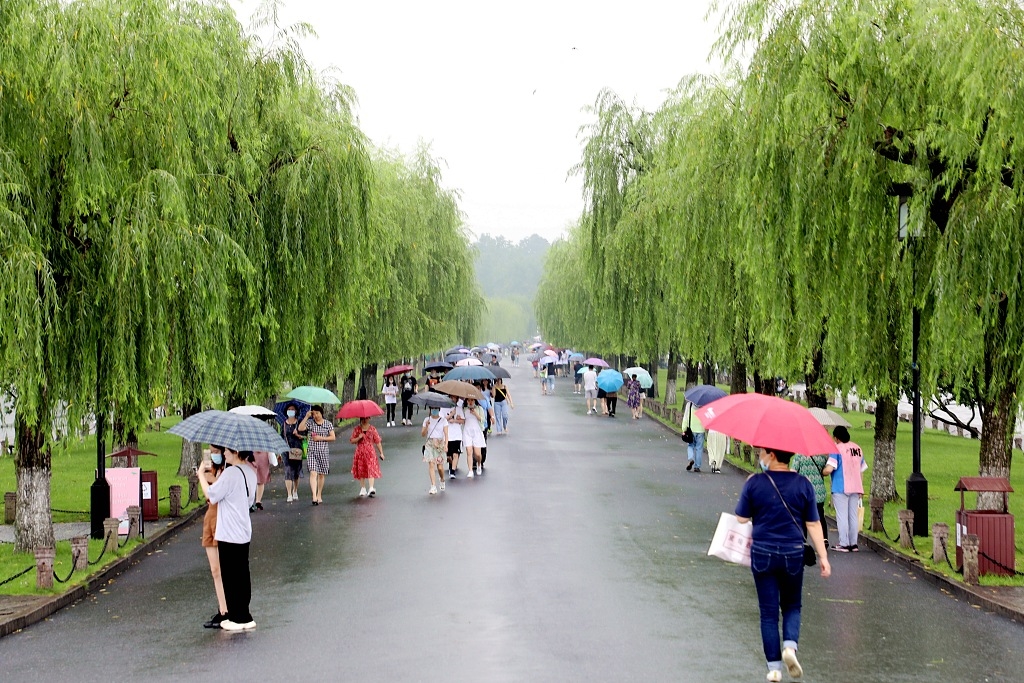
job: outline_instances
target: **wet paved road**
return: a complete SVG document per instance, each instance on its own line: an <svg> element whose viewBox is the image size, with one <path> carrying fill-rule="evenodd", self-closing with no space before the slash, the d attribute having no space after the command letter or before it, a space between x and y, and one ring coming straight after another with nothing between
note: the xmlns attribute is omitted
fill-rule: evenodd
<svg viewBox="0 0 1024 683"><path fill-rule="evenodd" d="M322 507L312 508L305 489L300 503L287 504L279 477L266 495L267 510L254 516L253 568L255 632L235 635L205 630L199 624L215 610L208 570L195 525L96 595L23 632L0 640L0 680L180 680L315 681L764 681L756 603L749 571L705 557L719 511L731 510L743 480L740 475L687 474L681 444L649 420L589 418L562 379L555 397L542 397L526 368L514 370L512 436L492 438L488 470L482 478L455 480L444 495L429 496L417 429L381 429L388 457L377 500L359 499L346 471L352 449L341 434ZM806 681L1021 681L1024 668L1024 628L943 595L870 552L835 557L833 579L806 576L801 655Z"/></svg>

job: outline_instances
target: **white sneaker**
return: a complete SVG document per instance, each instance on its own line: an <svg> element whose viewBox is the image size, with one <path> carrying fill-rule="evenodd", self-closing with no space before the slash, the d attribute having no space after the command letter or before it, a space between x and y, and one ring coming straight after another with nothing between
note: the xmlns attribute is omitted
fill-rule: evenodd
<svg viewBox="0 0 1024 683"><path fill-rule="evenodd" d="M474 476L474 472L472 468L468 471L467 478L473 478Z"/></svg>
<svg viewBox="0 0 1024 683"><path fill-rule="evenodd" d="M365 487L361 487L359 494L360 497L366 497L367 495L367 490Z"/></svg>
<svg viewBox="0 0 1024 683"><path fill-rule="evenodd" d="M771 670L767 672L767 677L766 679L768 683L781 683L782 679L782 672L778 670Z"/></svg>
<svg viewBox="0 0 1024 683"><path fill-rule="evenodd" d="M254 621L252 621L242 624L233 622L226 619L220 623L222 630L235 632L237 631L250 630L255 629L256 625Z"/></svg>
<svg viewBox="0 0 1024 683"><path fill-rule="evenodd" d="M476 474L478 475L482 475L482 465L477 465L476 470Z"/></svg>
<svg viewBox="0 0 1024 683"><path fill-rule="evenodd" d="M439 484L439 490L442 492L446 491L445 490L445 483L443 479L443 477Z"/></svg>
<svg viewBox="0 0 1024 683"><path fill-rule="evenodd" d="M429 495L435 495L437 492L437 487L435 486L431 486L428 492Z"/></svg>
<svg viewBox="0 0 1024 683"><path fill-rule="evenodd" d="M287 502L289 502L289 503L293 501L293 497L290 493L287 498Z"/></svg>
<svg viewBox="0 0 1024 683"><path fill-rule="evenodd" d="M802 677L802 668L796 657L796 650L792 648L784 648L782 652L782 659L787 668L790 677L796 679Z"/></svg>

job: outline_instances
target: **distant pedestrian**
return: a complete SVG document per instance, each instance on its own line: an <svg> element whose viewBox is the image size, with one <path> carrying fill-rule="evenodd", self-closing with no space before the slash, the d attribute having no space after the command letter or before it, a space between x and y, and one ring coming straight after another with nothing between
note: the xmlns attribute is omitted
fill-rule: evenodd
<svg viewBox="0 0 1024 683"><path fill-rule="evenodd" d="M783 664L792 678L802 677L802 669L797 657L801 621L802 587L804 568L804 528L816 552L822 578L828 578L831 572L819 523L813 486L803 477L788 470L792 454L784 451L758 448L758 459L763 473L751 475L742 489L735 513L741 523L750 520L753 524L753 544L751 548L751 567L759 604L762 644L768 670L767 681L774 683L781 682ZM781 611L782 637L779 632L779 617Z"/></svg>
<svg viewBox="0 0 1024 683"><path fill-rule="evenodd" d="M204 475L212 469L212 462L203 461L199 482L207 499L217 504L217 519L215 535L224 589L227 617L220 622L221 629L228 631L250 630L257 627L249 610L251 598L251 580L249 564L249 553L252 533L249 509L255 500L256 472L249 464L242 461L237 451L224 449L224 460L227 467L211 485Z"/></svg>
<svg viewBox="0 0 1024 683"><path fill-rule="evenodd" d="M588 369L583 373L583 387L586 399L587 411L588 415L598 412L598 396L597 375L593 366L588 366Z"/></svg>
<svg viewBox="0 0 1024 683"><path fill-rule="evenodd" d="M574 388L573 394L578 395L583 394L583 380L581 371L583 367L579 361L576 361L572 366L571 370L573 374Z"/></svg>
<svg viewBox="0 0 1024 683"><path fill-rule="evenodd" d="M252 511L260 511L264 510L262 499L266 484L270 482L271 478L271 472L270 453L265 451L254 451L252 463L257 473L257 483L255 499Z"/></svg>
<svg viewBox="0 0 1024 683"><path fill-rule="evenodd" d="M204 515L201 538L201 544L206 552L214 585L218 608L218 612L203 624L205 628L219 628L222 621L227 618L227 610L216 538L217 503L209 501ZM211 484L215 482L223 470L225 465L222 446L210 445L209 458L204 456L204 460L209 459L212 466L197 476L205 479L207 483Z"/></svg>
<svg viewBox="0 0 1024 683"><path fill-rule="evenodd" d="M429 495L433 495L439 491L444 492L446 479L444 468L446 462L448 445L448 422L442 415L439 407L431 407L428 417L423 420L421 435L427 439L423 449L423 461L427 464L430 483Z"/></svg>
<svg viewBox="0 0 1024 683"><path fill-rule="evenodd" d="M557 371L557 365L553 362L549 362L546 367L546 376L544 381L546 382L545 389L545 394L553 395L555 388L555 379Z"/></svg>
<svg viewBox="0 0 1024 683"><path fill-rule="evenodd" d="M330 455L328 443L336 441L334 425L323 417L323 408L319 405L313 405L299 424L297 428L308 433L307 468L310 475L310 485L312 496L312 505L317 506L323 502L322 495L325 479L329 472L330 466Z"/></svg>
<svg viewBox="0 0 1024 683"><path fill-rule="evenodd" d="M832 499L836 514L839 542L833 549L840 552L859 552L858 542L859 528L859 508L862 504L863 488L862 473L868 469L859 445L851 441L849 432L846 427L838 426L833 431L833 438L837 445L837 453L829 456L822 474L831 475Z"/></svg>
<svg viewBox="0 0 1024 683"><path fill-rule="evenodd" d="M508 432L508 423L510 412L514 407L510 393L502 378L497 378L494 387L493 410L495 417L495 434L500 435L506 435Z"/></svg>
<svg viewBox="0 0 1024 683"><path fill-rule="evenodd" d="M407 426L412 426L413 409L413 405L410 400L416 392L417 386L417 381L415 377L407 374L402 377L401 385L402 408L403 412L402 425Z"/></svg>
<svg viewBox="0 0 1024 683"><path fill-rule="evenodd" d="M293 403L286 405L286 418L282 426L282 432L285 440L290 450L286 455L285 464L285 484L287 495L287 503L298 499L298 482L300 478L302 469L302 461L304 456L303 445L303 439L306 433L298 429L299 421L297 417L298 407Z"/></svg>
<svg viewBox="0 0 1024 683"><path fill-rule="evenodd" d="M490 380L483 380L478 384L481 390L482 396L478 403L484 412L484 421L483 425L484 443L480 450L480 469L484 468L487 457L487 449L486 442L489 437L492 426L495 421L495 414L493 408L493 400Z"/></svg>
<svg viewBox="0 0 1024 683"><path fill-rule="evenodd" d="M465 421L465 416L463 399L459 399L454 407L442 412L448 422L448 449L447 456L450 478L454 479L457 475L462 448L463 428Z"/></svg>
<svg viewBox="0 0 1024 683"><path fill-rule="evenodd" d="M636 374L632 374L628 384L628 392L627 403L631 410L633 419L640 419L641 399L641 386Z"/></svg>
<svg viewBox="0 0 1024 683"><path fill-rule="evenodd" d="M618 391L605 391L606 395L605 398L608 412L608 416L612 418L616 417L616 413L618 396Z"/></svg>
<svg viewBox="0 0 1024 683"><path fill-rule="evenodd" d="M705 429L696 413L698 407L689 402L685 412L682 427L684 431L689 427L693 434L693 441L688 444L688 460L687 471L691 470L697 473L701 472L701 467L703 460L705 441Z"/></svg>
<svg viewBox="0 0 1024 683"><path fill-rule="evenodd" d="M482 473L482 450L486 445L484 433L485 414L483 409L473 397L466 399L464 410L464 422L462 430L462 442L466 450L467 463L469 470L467 477L471 478Z"/></svg>
<svg viewBox="0 0 1024 683"><path fill-rule="evenodd" d="M827 492L824 480L824 471L828 461L828 455L807 456L796 454L790 461L790 469L808 479L814 488L816 503L826 548L828 547L828 527L824 515L824 506Z"/></svg>
<svg viewBox="0 0 1024 683"><path fill-rule="evenodd" d="M356 450L353 458L352 471L353 478L361 483L360 497L375 497L376 493L374 484L376 480L382 477L374 446L379 450L379 458L382 462L385 458L381 437L375 428L370 423L370 418L361 418L354 428L349 442L356 445Z"/></svg>
<svg viewBox="0 0 1024 683"><path fill-rule="evenodd" d="M398 386L393 376L388 376L386 380L381 392L384 396L385 400L386 414L386 427L393 427L396 415L397 404L399 392Z"/></svg>

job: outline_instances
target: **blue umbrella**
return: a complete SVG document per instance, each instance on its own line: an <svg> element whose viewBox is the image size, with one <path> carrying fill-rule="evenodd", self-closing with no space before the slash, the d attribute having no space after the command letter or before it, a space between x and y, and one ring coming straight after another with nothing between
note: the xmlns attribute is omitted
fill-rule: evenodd
<svg viewBox="0 0 1024 683"><path fill-rule="evenodd" d="M282 436L266 423L251 416L216 410L209 410L192 416L173 426L168 431L192 442L216 444L235 451L264 451L284 454L290 450Z"/></svg>
<svg viewBox="0 0 1024 683"><path fill-rule="evenodd" d="M452 364L469 357L469 353L450 353L445 356L445 362Z"/></svg>
<svg viewBox="0 0 1024 683"><path fill-rule="evenodd" d="M691 402L695 407L702 407L712 402L728 395L726 392L712 385L696 385L685 392L684 395L687 401Z"/></svg>
<svg viewBox="0 0 1024 683"><path fill-rule="evenodd" d="M583 354L579 353L572 353L569 357L570 362L571 361L580 361L584 360L585 356Z"/></svg>
<svg viewBox="0 0 1024 683"><path fill-rule="evenodd" d="M622 374L615 370L609 369L605 369L598 374L597 381L598 387L606 392L616 392L623 386L624 382Z"/></svg>
<svg viewBox="0 0 1024 683"><path fill-rule="evenodd" d="M485 367L476 365L478 366L465 366L457 367L449 372L444 377L444 381L455 380L467 380L474 381L487 379L492 381L496 378L493 373Z"/></svg>
<svg viewBox="0 0 1024 683"><path fill-rule="evenodd" d="M277 418L278 423L283 425L287 418L286 409L289 404L294 404L297 408L297 418L299 419L311 409L311 405L303 401L295 399L291 399L275 403L273 410Z"/></svg>

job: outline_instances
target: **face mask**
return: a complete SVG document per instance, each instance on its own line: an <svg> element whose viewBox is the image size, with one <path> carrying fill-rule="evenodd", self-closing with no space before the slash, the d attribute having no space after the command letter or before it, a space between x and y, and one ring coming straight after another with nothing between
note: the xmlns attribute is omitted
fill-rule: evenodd
<svg viewBox="0 0 1024 683"><path fill-rule="evenodd" d="M223 464L223 453L211 452L211 459L214 464L219 466L219 465Z"/></svg>
<svg viewBox="0 0 1024 683"><path fill-rule="evenodd" d="M291 418L296 416L296 412L294 410L290 410L288 411L287 412L287 416Z"/></svg>
<svg viewBox="0 0 1024 683"><path fill-rule="evenodd" d="M763 462L759 459L759 463L760 467L763 472L767 472L769 469L769 464L767 464Z"/></svg>
<svg viewBox="0 0 1024 683"><path fill-rule="evenodd" d="M430 413L432 417L438 417L440 413L440 409L432 409Z"/></svg>

